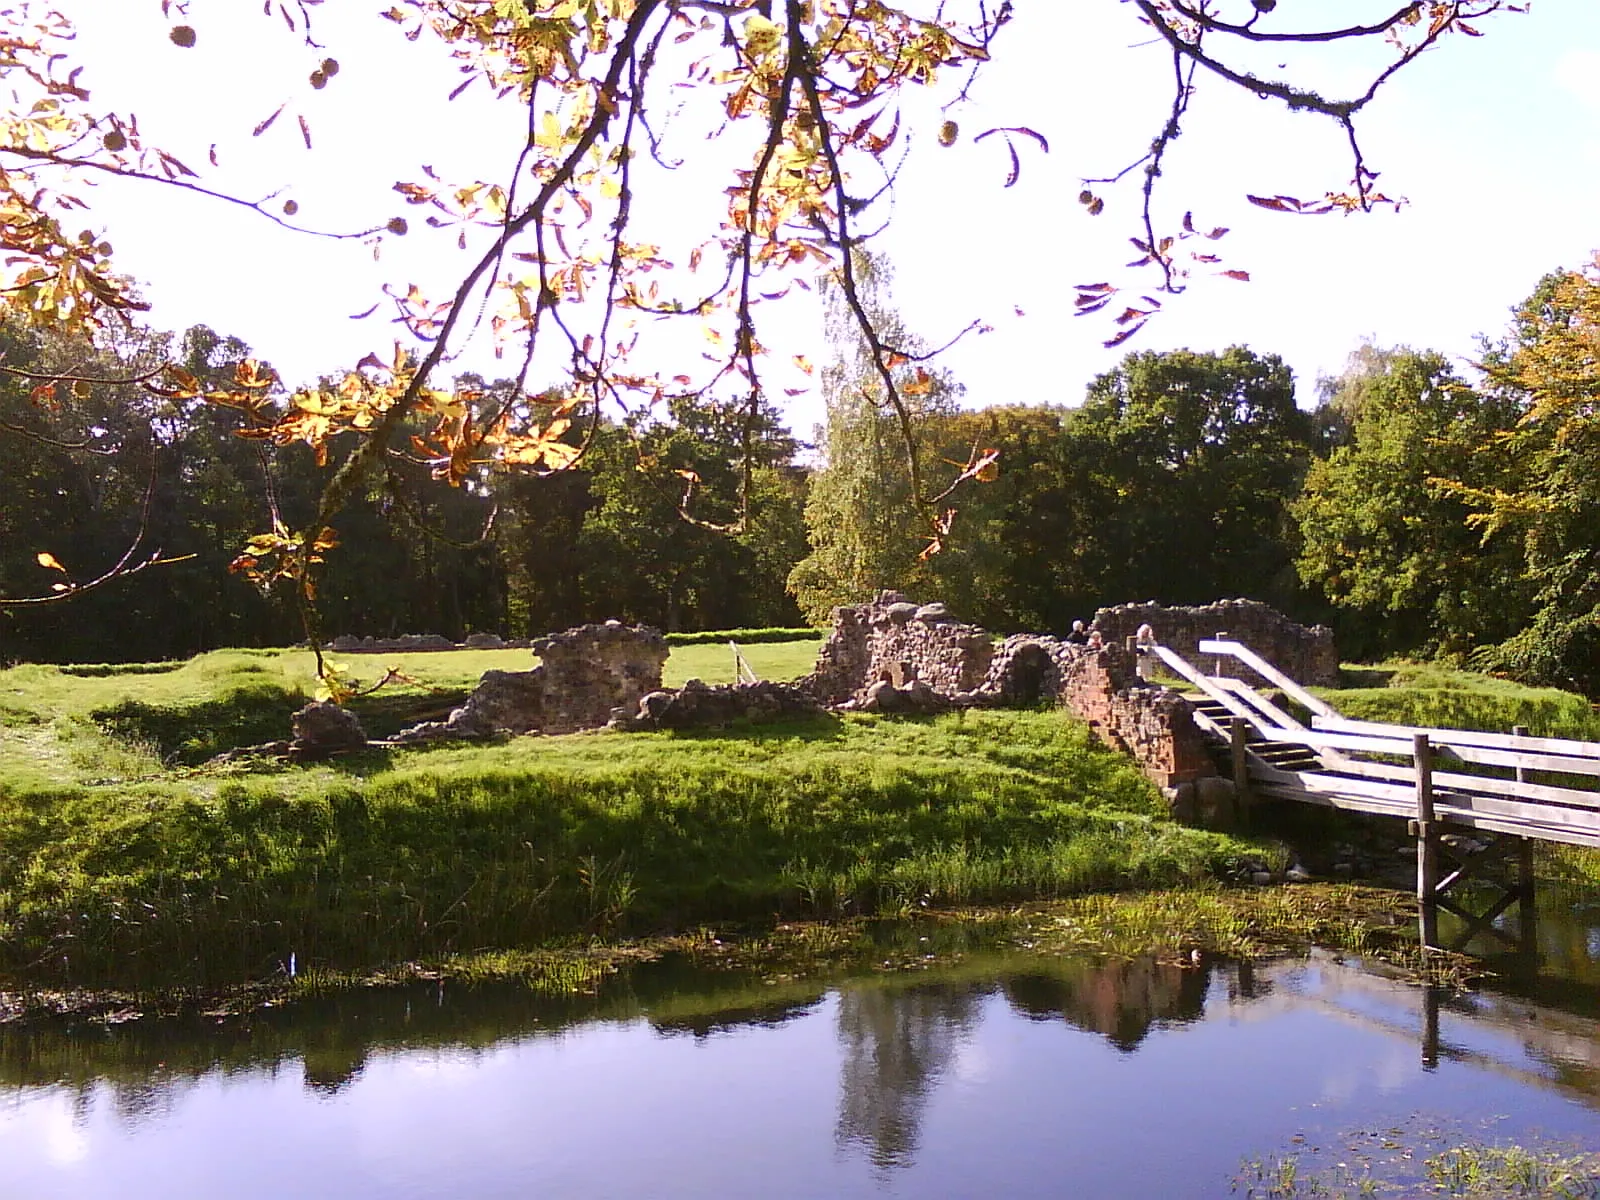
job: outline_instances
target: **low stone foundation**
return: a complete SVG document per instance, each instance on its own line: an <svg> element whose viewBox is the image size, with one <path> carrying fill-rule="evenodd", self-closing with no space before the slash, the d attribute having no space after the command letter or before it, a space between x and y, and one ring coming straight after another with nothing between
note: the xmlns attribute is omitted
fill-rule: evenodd
<svg viewBox="0 0 1600 1200"><path fill-rule="evenodd" d="M532 643L523 639L505 639L494 633L476 633L469 635L462 643L455 643L438 634L410 634L386 638L377 638L370 636L341 635L325 645L323 650L341 653L389 653L409 651L435 652L480 649L528 649Z"/></svg>
<svg viewBox="0 0 1600 1200"><path fill-rule="evenodd" d="M816 714L822 709L809 693L792 684L765 681L727 685L710 685L692 678L677 690L654 690L641 698L635 713L618 708L607 723L608 729L628 731L663 729L715 728L772 721L780 718Z"/></svg>

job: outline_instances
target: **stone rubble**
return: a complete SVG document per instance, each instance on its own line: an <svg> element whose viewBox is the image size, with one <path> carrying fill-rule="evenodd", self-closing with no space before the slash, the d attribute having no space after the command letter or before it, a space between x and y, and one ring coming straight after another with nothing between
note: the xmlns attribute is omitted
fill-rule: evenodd
<svg viewBox="0 0 1600 1200"><path fill-rule="evenodd" d="M356 715L331 702L314 700L295 712L291 719L293 737L284 750L293 762L320 761L335 755L365 749L369 743L366 734Z"/></svg>

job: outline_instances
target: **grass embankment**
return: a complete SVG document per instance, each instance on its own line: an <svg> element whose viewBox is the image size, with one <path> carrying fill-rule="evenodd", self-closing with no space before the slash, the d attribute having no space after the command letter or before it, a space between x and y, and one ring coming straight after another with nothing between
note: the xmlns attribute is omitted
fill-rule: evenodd
<svg viewBox="0 0 1600 1200"><path fill-rule="evenodd" d="M287 962L352 969L414 958L794 914L833 915L1065 895L1099 889L1169 885L1212 877L1271 851L1165 821L1159 796L1128 761L1099 747L1083 726L1055 712L977 712L923 721L830 718L716 735L586 735L366 755L311 768L162 767L160 757L277 735L308 674L293 654L219 652L159 674L63 676L54 668L24 667L0 674L0 738L0 971L39 982L212 985L271 974ZM712 677L715 664L733 665L723 646L676 651L668 675ZM427 682L480 668L464 651L402 665ZM792 655L808 668L814 642Z"/></svg>
<svg viewBox="0 0 1600 1200"><path fill-rule="evenodd" d="M1526 726L1532 735L1600 741L1600 714L1585 697L1555 689L1529 687L1506 680L1430 664L1395 662L1371 666L1343 668L1345 686L1339 689L1312 689L1348 718L1439 728L1468 729L1509 733L1517 725Z"/></svg>

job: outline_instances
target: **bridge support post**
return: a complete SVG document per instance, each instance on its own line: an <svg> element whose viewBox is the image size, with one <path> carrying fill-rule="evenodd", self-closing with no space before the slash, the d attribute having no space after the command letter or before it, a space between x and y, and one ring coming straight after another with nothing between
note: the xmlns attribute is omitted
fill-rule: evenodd
<svg viewBox="0 0 1600 1200"><path fill-rule="evenodd" d="M1416 777L1416 818L1413 824L1417 840L1417 897L1419 905L1419 934L1424 953L1439 946L1438 929L1438 849L1432 786L1432 750L1428 734L1416 734L1413 738L1413 753Z"/></svg>
<svg viewBox="0 0 1600 1200"><path fill-rule="evenodd" d="M1431 984L1426 984L1421 988L1423 1003L1423 1035L1421 1053L1421 1061L1424 1069L1432 1071L1438 1067L1440 1048L1440 989Z"/></svg>
<svg viewBox="0 0 1600 1200"><path fill-rule="evenodd" d="M1233 716L1229 723L1231 765L1236 809L1241 825L1248 826L1252 804L1246 751L1247 725L1241 718Z"/></svg>
<svg viewBox="0 0 1600 1200"><path fill-rule="evenodd" d="M1536 969L1538 962L1538 947L1534 863L1534 838L1519 838L1516 889L1519 923L1518 934L1519 950L1528 969ZM1527 782L1527 770L1520 765L1515 768L1515 778L1519 784ZM1514 725L1512 731L1515 736L1522 737L1529 735L1528 726Z"/></svg>

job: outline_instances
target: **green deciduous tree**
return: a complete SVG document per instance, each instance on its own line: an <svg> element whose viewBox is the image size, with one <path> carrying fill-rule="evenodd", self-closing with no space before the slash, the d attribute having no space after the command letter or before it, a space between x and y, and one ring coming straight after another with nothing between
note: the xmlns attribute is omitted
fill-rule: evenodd
<svg viewBox="0 0 1600 1200"><path fill-rule="evenodd" d="M820 374L827 421L820 436L825 460L812 476L804 516L812 550L795 568L788 583L807 619L823 624L834 605L860 603L886 587L917 593L931 584L929 530L917 516L912 460L930 457L929 447L944 442L934 426L954 414L961 389L945 372L931 371L914 360L926 350L924 344L907 330L892 304L892 267L885 258L859 254L855 263L856 302L837 285L825 289L825 331L834 356ZM902 351L885 367L874 344L862 336L853 307L858 303L884 339ZM899 408L888 396L885 375L899 392Z"/></svg>
<svg viewBox="0 0 1600 1200"><path fill-rule="evenodd" d="M1517 420L1517 406L1501 394L1471 389L1437 353L1367 347L1352 358L1350 369L1329 390L1323 407L1345 431L1344 442L1312 465L1294 512L1303 548L1296 563L1302 580L1335 605L1342 650L1360 657L1419 652L1463 653L1508 636L1528 617L1528 598L1516 545L1507 538L1486 539L1467 525L1471 510L1456 488L1495 486L1504 476L1504 458L1492 445Z"/></svg>
<svg viewBox="0 0 1600 1200"><path fill-rule="evenodd" d="M1291 371L1279 358L1235 346L1221 353L1135 353L1091 384L1086 401L1067 423L1067 471L1080 480L1075 489L1088 521L1071 553L1077 558L1073 573L1107 601L1157 599L1169 603L1209 602L1223 596L1283 597L1290 555L1286 535L1286 505L1297 489L1309 455L1311 425L1295 404Z"/></svg>
<svg viewBox="0 0 1600 1200"><path fill-rule="evenodd" d="M1486 540L1515 546L1533 596L1534 613L1526 627L1479 661L1530 681L1575 687L1589 695L1600 695L1600 264L1582 270L1558 272L1546 277L1516 312L1510 336L1486 355L1487 381L1519 407L1515 423L1479 444L1478 455L1501 468L1490 476L1448 481L1452 495L1472 508L1471 524Z"/></svg>

